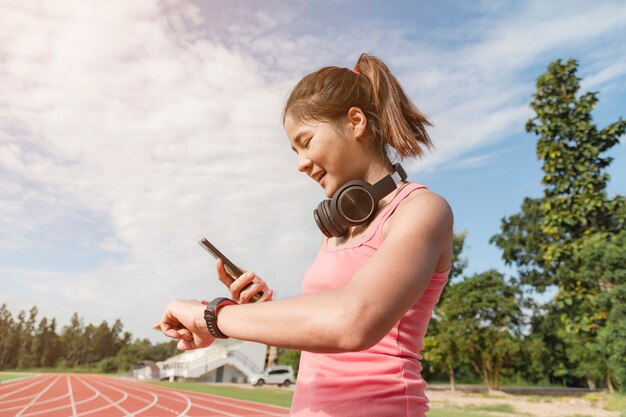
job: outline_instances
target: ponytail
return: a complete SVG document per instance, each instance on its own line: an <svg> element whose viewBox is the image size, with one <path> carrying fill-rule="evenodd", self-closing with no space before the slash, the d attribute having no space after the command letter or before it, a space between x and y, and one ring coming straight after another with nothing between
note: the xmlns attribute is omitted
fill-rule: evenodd
<svg viewBox="0 0 626 417"><path fill-rule="evenodd" d="M337 122L343 118L351 107L359 107L364 113L367 120L367 132L372 141L372 145L378 157L390 168L391 164L388 153L389 147L393 148L401 159L409 157L423 157L422 146L430 149L434 146L426 130L426 126L432 126L431 122L421 113L406 95L398 81L385 64L377 57L363 53L359 58L353 70L337 67L324 67L304 77L293 89L285 105L283 113L283 124L287 114L299 121L310 120L329 122Z"/></svg>

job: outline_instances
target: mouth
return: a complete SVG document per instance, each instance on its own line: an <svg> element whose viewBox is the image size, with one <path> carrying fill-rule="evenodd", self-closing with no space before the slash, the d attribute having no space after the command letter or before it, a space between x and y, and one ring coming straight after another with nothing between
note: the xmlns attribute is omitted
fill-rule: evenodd
<svg viewBox="0 0 626 417"><path fill-rule="evenodd" d="M323 188L324 184L323 181L325 177L326 174L322 174L317 180L317 181Z"/></svg>
<svg viewBox="0 0 626 417"><path fill-rule="evenodd" d="M316 182L320 183L322 179L326 174L325 172L321 172L316 174L313 176L312 174L311 178L315 180Z"/></svg>

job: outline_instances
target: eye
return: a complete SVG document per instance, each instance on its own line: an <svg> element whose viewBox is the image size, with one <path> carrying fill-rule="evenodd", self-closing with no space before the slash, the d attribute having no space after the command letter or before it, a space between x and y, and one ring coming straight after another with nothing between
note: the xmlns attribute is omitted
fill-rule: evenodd
<svg viewBox="0 0 626 417"><path fill-rule="evenodd" d="M311 139L307 140L307 141L303 143L303 147L306 149L308 149L309 145L311 141Z"/></svg>

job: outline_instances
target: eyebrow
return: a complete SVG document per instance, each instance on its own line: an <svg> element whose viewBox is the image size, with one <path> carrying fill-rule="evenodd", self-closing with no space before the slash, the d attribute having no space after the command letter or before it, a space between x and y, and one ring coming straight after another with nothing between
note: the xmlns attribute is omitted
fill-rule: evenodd
<svg viewBox="0 0 626 417"><path fill-rule="evenodd" d="M299 132L294 139L294 142L300 142L301 144L301 138L307 134L311 133L311 131L305 130L300 132ZM291 149L295 152L297 153L297 150L292 146L291 145Z"/></svg>

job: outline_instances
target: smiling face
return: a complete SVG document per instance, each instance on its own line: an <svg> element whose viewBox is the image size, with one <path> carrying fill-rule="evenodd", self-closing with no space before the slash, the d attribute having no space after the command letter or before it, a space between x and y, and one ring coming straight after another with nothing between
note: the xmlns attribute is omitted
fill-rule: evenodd
<svg viewBox="0 0 626 417"><path fill-rule="evenodd" d="M297 121L288 112L285 118L284 128L294 150L298 157L298 170L306 174L321 185L327 197L331 197L341 186L351 180L371 178L373 173L372 169L373 157L371 151L367 148L363 135L365 131L366 120L360 109L352 108L344 119L336 123L316 121Z"/></svg>

